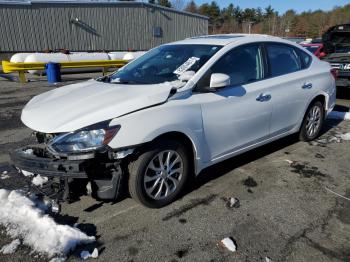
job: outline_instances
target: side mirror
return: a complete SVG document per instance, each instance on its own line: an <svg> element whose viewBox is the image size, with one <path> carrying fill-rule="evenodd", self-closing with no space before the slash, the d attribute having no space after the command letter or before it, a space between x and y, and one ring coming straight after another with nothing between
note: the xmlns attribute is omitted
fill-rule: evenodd
<svg viewBox="0 0 350 262"><path fill-rule="evenodd" d="M221 88L226 87L230 85L230 76L225 74L219 73L214 73L211 75L210 82L210 88L213 89Z"/></svg>
<svg viewBox="0 0 350 262"><path fill-rule="evenodd" d="M189 81L195 74L195 72L193 71L187 71L183 72L179 77L179 80L184 81Z"/></svg>

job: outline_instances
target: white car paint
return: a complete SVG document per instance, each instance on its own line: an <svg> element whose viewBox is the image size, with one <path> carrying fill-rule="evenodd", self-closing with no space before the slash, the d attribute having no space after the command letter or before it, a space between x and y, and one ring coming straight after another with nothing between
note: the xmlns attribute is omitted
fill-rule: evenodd
<svg viewBox="0 0 350 262"><path fill-rule="evenodd" d="M32 99L23 110L22 121L29 127L35 130L48 133L70 132L101 121L111 119L110 125L121 125L119 132L110 142L109 146L114 149L131 147L151 141L161 135L170 132L178 132L186 136L192 143L195 153L196 174L206 167L223 160L261 145L298 131L308 106L316 96L321 95L325 97L326 102L325 109L328 114L335 105L335 82L331 74L329 64L321 61L298 45L288 41L275 37L261 35L230 35L233 37L213 37L209 36L183 40L172 44L206 44L223 46L188 82L177 86L177 93L169 98L170 90L175 86L170 83L154 85L117 85L91 81L73 85L47 92ZM312 63L308 69L285 75L266 79L231 89L221 89L211 93L192 93L192 89L205 72L223 55L231 49L243 44L255 42L273 42L286 43L300 49L313 57ZM265 93L270 95L271 99L263 104L255 100L258 96ZM303 84L312 82L313 89L302 89Z"/></svg>
<svg viewBox="0 0 350 262"><path fill-rule="evenodd" d="M149 86L135 85L121 85L109 84L92 80L59 88L46 92L35 97L26 105L22 112L21 119L23 123L32 129L45 133L53 133L70 132L89 125L114 118L133 111L159 103L165 102L172 87L171 83L167 83Z"/></svg>

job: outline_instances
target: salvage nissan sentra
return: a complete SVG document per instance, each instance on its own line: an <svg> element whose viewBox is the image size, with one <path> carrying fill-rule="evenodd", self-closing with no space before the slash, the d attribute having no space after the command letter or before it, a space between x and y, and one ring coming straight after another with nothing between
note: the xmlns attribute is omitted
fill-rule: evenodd
<svg viewBox="0 0 350 262"><path fill-rule="evenodd" d="M148 207L158 208L168 204L176 199L192 177L207 167L241 153L293 133L299 133L300 141L314 140L319 134L326 115L332 110L335 104L335 75L328 63L321 61L298 45L276 37L260 35L237 35L233 34L195 37L157 47L110 75L93 80L58 88L36 96L24 107L21 118L24 124L34 130L38 143L13 151L11 155L14 166L29 179L41 178L42 183L31 186L36 190L59 201L69 199L72 193L72 183L88 186L93 196L102 199L116 199L122 190L128 187L131 197Z"/></svg>

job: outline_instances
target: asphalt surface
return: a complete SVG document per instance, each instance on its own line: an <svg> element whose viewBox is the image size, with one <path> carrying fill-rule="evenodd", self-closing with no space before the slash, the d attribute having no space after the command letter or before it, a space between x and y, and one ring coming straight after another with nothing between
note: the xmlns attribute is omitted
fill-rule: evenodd
<svg viewBox="0 0 350 262"><path fill-rule="evenodd" d="M97 242L92 245L80 247L68 257L68 261L77 261L81 250L91 250L96 246L100 251L99 261L265 261L265 256L275 261L350 261L350 202L326 190L326 187L346 197L350 198L350 141L335 141L334 135L342 133L350 132L350 121L341 122L327 119L322 135L317 141L310 143L299 142L294 135L254 150L204 170L182 198L167 207L160 209L147 209L128 197L114 203L104 203L85 196L79 201L63 205L62 215L55 219L60 223L71 224L80 223L79 228L89 234L97 236ZM22 85L0 77L0 174L4 171L8 171L12 178L0 179L0 188L15 189L23 186L23 182L9 164L8 151L29 143L31 131L20 122L21 110L27 101L35 95L55 87L46 83L45 78L33 78L32 82ZM46 256L30 252L30 248L22 245L15 254L9 255L0 255L0 261L48 261ZM232 237L237 243L237 252L232 253L221 247L217 242L226 237ZM337 101L337 110L348 111L350 105L349 94L343 93L342 98ZM94 74L64 75L65 84L82 80ZM240 206L235 208L227 208L227 200L230 196L240 199ZM0 227L0 247L12 241Z"/></svg>

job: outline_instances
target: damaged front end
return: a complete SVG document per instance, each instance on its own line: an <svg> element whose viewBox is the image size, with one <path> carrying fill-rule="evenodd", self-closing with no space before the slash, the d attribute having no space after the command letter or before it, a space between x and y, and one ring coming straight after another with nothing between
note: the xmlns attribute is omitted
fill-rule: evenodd
<svg viewBox="0 0 350 262"><path fill-rule="evenodd" d="M10 152L10 157L15 167L27 182L27 187L28 191L42 197L50 199L52 206L52 211L59 212L59 204L64 201L73 201L77 199L82 195L89 194L98 199L105 200L116 200L121 193L122 172L122 159L133 151L131 149L115 152L106 145L101 146L92 150L78 150L75 152L64 153L53 150L53 142L58 135L52 134L35 133L39 144L24 147Z"/></svg>

